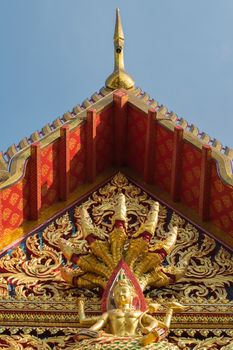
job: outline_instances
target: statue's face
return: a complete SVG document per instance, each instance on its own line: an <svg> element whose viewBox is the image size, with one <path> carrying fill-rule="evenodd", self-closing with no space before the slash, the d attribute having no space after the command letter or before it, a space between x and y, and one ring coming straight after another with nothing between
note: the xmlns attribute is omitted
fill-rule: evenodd
<svg viewBox="0 0 233 350"><path fill-rule="evenodd" d="M120 307L121 306L128 304L130 304L131 305L133 297L132 292L130 287L126 286L119 286L121 287L117 287L114 292L114 299L116 306Z"/></svg>

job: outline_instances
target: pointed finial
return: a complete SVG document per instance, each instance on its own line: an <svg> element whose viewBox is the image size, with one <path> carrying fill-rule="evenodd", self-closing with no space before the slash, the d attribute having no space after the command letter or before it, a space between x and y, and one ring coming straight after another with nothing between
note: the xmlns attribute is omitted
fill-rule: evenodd
<svg viewBox="0 0 233 350"><path fill-rule="evenodd" d="M124 51L123 53L124 45L124 36L120 15L120 11L118 7L116 10L116 19L114 37L114 72L107 78L106 83L106 87L114 90L119 88L130 89L134 87L134 81L132 77L124 70Z"/></svg>
<svg viewBox="0 0 233 350"><path fill-rule="evenodd" d="M124 36L121 20L120 14L120 10L118 7L116 10L116 20L115 27L114 38L114 42L120 39L124 40Z"/></svg>

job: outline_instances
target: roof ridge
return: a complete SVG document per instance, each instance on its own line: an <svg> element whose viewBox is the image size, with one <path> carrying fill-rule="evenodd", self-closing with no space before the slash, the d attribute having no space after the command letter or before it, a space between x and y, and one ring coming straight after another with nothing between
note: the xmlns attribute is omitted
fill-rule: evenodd
<svg viewBox="0 0 233 350"><path fill-rule="evenodd" d="M149 108L154 108L157 113L158 119L162 119L166 118L171 121L176 125L180 125L184 130L184 131L188 132L213 148L217 151L233 160L233 149L227 146L223 146L221 142L215 138L213 138L206 133L198 130L200 129L193 124L189 124L187 120L183 118L179 118L177 114L172 111L168 111L167 107L153 99L151 99L149 93L143 92L140 88L136 88L134 92L134 89L131 93L135 94L136 97L147 104Z"/></svg>
<svg viewBox="0 0 233 350"><path fill-rule="evenodd" d="M40 131L36 131L28 138L26 137L21 140L17 146L14 144L9 147L6 152L0 152L0 189L7 187L19 180L23 175L26 162L30 155L30 146L35 142L40 141L44 142L43 146L49 144L60 137L59 131L61 126L70 122L73 128L83 122L85 118L86 110L99 104L99 110L112 100L112 95L114 91L108 88L102 87L99 92L95 92L91 97L84 100L81 105L76 105L71 112L65 112L61 118L56 118L51 124L47 123ZM204 132L200 132L198 128L183 118L179 118L176 113L169 111L166 106L160 104L147 93L143 92L141 88L134 88L127 91L130 97L129 102L133 102L138 108L147 113L148 109L152 108L156 110L158 119L161 124L167 128L173 131L175 126L178 125L184 129L185 139L200 149L205 144L209 145L213 151L213 157L217 160L219 173L222 179L229 185L233 185L233 149L223 146L220 141L211 137Z"/></svg>
<svg viewBox="0 0 233 350"><path fill-rule="evenodd" d="M0 151L0 183L6 180L10 177L10 167L12 160L16 155L25 150L32 144L38 141L42 141L46 137L50 135L60 128L63 125L74 119L79 118L79 114L84 111L91 107L100 100L114 91L105 87L102 87L99 91L92 94L90 98L86 98L82 103L75 106L71 111L65 112L62 116L57 118L50 123L48 123L42 127L40 131L36 131L32 133L30 137L25 137L19 141L17 145L14 143L8 147L7 151Z"/></svg>

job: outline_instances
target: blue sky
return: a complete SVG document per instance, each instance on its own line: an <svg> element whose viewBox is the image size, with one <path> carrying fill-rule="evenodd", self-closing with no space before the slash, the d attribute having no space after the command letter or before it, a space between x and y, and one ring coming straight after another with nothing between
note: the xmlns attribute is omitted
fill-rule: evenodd
<svg viewBox="0 0 233 350"><path fill-rule="evenodd" d="M125 63L127 71L134 77L136 84L158 101L211 136L218 139L226 146L233 147L233 114L232 110L233 92L233 0L197 0L193 1L181 0L117 0L100 0L96 1L66 0L0 0L0 41L1 45L0 66L0 150L5 150L13 143L17 144L24 136L30 136L32 132L39 130L47 123L51 122L100 89L113 68L113 36L116 7L120 7L125 37Z"/></svg>

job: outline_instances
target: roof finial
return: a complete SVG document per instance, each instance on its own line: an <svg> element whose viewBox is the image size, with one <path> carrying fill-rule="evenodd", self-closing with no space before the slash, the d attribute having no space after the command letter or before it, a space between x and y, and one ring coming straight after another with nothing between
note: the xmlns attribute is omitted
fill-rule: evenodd
<svg viewBox="0 0 233 350"><path fill-rule="evenodd" d="M107 78L106 83L106 87L110 88L111 89L117 89L119 88L130 89L134 87L134 81L132 77L124 70L124 35L122 26L121 22L120 13L120 11L118 7L116 10L116 19L114 37L114 72Z"/></svg>
<svg viewBox="0 0 233 350"><path fill-rule="evenodd" d="M118 7L116 10L116 20L115 27L114 38L114 42L121 39L124 41L124 36L121 20L120 15L120 11Z"/></svg>

